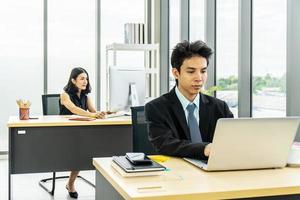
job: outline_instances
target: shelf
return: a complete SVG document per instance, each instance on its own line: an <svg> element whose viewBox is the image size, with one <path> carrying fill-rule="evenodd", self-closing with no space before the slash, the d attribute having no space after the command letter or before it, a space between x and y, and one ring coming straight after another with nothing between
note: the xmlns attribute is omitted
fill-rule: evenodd
<svg viewBox="0 0 300 200"><path fill-rule="evenodd" d="M106 77L107 83L106 81L107 101L107 109L109 109L109 103L108 105L109 99L109 66L118 66L117 60L118 56L117 57L118 52L123 51L141 51L145 53L144 60L144 64L146 79L146 90L145 92L147 97L154 98L158 97L159 95L160 84L159 79L160 67L159 69L160 45L158 44L134 44L114 43L106 45ZM109 58L112 58L112 63L109 62Z"/></svg>
<svg viewBox="0 0 300 200"><path fill-rule="evenodd" d="M150 74L158 74L159 70L160 69L154 68L146 68L145 71L145 73Z"/></svg>
<svg viewBox="0 0 300 200"><path fill-rule="evenodd" d="M159 44L125 44L117 43L113 43L106 46L106 50L122 50L143 51L147 51L158 50L159 48Z"/></svg>

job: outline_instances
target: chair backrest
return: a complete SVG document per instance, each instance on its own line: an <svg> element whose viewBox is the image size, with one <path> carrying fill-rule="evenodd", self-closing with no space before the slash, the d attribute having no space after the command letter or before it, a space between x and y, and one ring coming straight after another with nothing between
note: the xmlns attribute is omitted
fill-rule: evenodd
<svg viewBox="0 0 300 200"><path fill-rule="evenodd" d="M157 154L157 153L153 147L149 140L148 133L148 126L145 120L145 117L144 106L138 106L136 107L131 107L132 119L132 123L133 143L133 152L143 152L146 154Z"/></svg>
<svg viewBox="0 0 300 200"><path fill-rule="evenodd" d="M42 101L43 115L59 115L60 113L60 106L59 104L60 94L45 94L43 95L42 96Z"/></svg>

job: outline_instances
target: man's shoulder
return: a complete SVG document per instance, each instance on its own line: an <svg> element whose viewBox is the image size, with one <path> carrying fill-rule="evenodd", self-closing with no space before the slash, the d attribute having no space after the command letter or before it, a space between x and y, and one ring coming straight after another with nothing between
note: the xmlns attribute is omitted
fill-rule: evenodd
<svg viewBox="0 0 300 200"><path fill-rule="evenodd" d="M162 105L169 104L170 102L170 98L169 93L165 93L167 94L164 94L161 96L152 100L146 104L146 106L149 105Z"/></svg>
<svg viewBox="0 0 300 200"><path fill-rule="evenodd" d="M202 97L204 102L206 102L210 104L224 105L225 101L222 100L218 98L211 96L201 93L201 97Z"/></svg>

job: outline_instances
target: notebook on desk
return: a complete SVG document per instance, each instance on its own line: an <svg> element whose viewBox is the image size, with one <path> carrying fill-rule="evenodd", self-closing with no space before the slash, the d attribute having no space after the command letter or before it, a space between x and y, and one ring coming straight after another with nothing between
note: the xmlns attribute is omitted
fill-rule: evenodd
<svg viewBox="0 0 300 200"><path fill-rule="evenodd" d="M155 176L162 175L164 171L148 171L144 172L144 171L132 173L129 173L123 170L119 165L114 162L111 163L112 168L114 168L121 176L126 177L131 177L148 176Z"/></svg>
<svg viewBox="0 0 300 200"><path fill-rule="evenodd" d="M166 168L163 166L154 161L153 160L151 164L141 165L134 165L127 160L125 156L114 156L113 158L113 162L114 162L121 168L126 172L128 173L141 172L159 171L164 171Z"/></svg>
<svg viewBox="0 0 300 200"><path fill-rule="evenodd" d="M248 118L226 119L219 119L217 123L211 149L210 155L208 161L204 161L188 158L183 158L187 161L204 170L209 171L235 170L269 168L281 168L286 166L289 151L295 137L298 127L300 118L289 117L285 118Z"/></svg>

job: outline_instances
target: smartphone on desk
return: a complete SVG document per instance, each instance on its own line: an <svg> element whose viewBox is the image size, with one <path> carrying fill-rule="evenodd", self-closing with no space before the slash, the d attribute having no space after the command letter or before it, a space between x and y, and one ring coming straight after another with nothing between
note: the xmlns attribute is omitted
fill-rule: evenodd
<svg viewBox="0 0 300 200"><path fill-rule="evenodd" d="M126 156L126 159L130 161L133 165L145 165L150 164L148 165L152 164L152 162L144 153L134 152L129 152L131 153L126 153L125 158Z"/></svg>

